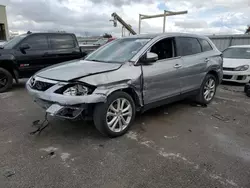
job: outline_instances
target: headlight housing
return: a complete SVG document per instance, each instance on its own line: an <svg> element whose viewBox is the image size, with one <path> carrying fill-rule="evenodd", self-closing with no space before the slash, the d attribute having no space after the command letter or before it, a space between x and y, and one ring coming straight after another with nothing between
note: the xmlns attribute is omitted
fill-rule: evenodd
<svg viewBox="0 0 250 188"><path fill-rule="evenodd" d="M95 90L91 87L89 87L83 84L79 83L74 83L76 84L69 84L64 86L56 91L55 93L61 94L69 96L82 96L90 94Z"/></svg>
<svg viewBox="0 0 250 188"><path fill-rule="evenodd" d="M63 93L63 95L72 96L80 96L87 95L89 91L89 89L85 86L80 84L76 84L76 85L70 87L66 89Z"/></svg>
<svg viewBox="0 0 250 188"><path fill-rule="evenodd" d="M244 65L242 66L237 67L233 70L236 71L244 71L249 69L249 65Z"/></svg>

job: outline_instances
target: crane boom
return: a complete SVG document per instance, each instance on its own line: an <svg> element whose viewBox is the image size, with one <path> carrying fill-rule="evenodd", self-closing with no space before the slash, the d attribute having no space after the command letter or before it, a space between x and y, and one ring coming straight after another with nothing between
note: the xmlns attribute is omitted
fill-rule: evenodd
<svg viewBox="0 0 250 188"><path fill-rule="evenodd" d="M130 25L129 25L118 15L116 15L118 14L114 12L114 14L113 12L111 16L115 19L113 20L116 21L116 20L124 27L128 30L131 34L136 35L136 32L132 29Z"/></svg>

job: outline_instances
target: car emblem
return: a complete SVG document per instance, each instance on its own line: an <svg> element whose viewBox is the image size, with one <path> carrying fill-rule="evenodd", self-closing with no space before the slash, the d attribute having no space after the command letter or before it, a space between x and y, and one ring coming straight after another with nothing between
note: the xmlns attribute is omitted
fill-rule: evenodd
<svg viewBox="0 0 250 188"><path fill-rule="evenodd" d="M36 84L36 80L33 76L33 78L31 78L30 83L31 87L32 87Z"/></svg>

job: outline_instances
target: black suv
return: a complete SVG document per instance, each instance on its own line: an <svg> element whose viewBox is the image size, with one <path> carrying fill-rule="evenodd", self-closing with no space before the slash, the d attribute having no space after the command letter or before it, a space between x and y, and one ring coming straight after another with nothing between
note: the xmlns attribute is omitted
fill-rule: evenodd
<svg viewBox="0 0 250 188"><path fill-rule="evenodd" d="M12 87L13 80L14 78L17 83L19 78L28 78L41 69L51 65L75 59L79 59L85 55L87 55L82 53L80 49L75 35L68 33L32 33L28 32L27 34L20 35L7 42L0 47L0 92L3 92Z"/></svg>

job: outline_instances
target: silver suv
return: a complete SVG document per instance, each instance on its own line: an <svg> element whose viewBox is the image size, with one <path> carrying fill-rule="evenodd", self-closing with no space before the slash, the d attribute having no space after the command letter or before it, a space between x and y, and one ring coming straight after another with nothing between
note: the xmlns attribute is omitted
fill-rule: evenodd
<svg viewBox="0 0 250 188"><path fill-rule="evenodd" d="M83 60L75 60L47 68L37 73L29 79L26 86L30 94L34 96L36 102L46 109L47 113L53 116L70 119L75 119L81 117L92 117L96 128L102 133L110 137L116 137L125 133L129 128L135 117L136 111L142 111L188 97L192 97L198 102L202 104L206 104L210 103L214 96L218 85L222 79L222 68L223 60L220 52L208 38L196 35L175 33L166 33L168 34L148 35L140 35L127 37L115 40L105 45L89 55Z"/></svg>

